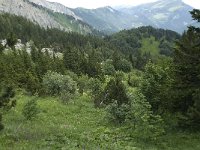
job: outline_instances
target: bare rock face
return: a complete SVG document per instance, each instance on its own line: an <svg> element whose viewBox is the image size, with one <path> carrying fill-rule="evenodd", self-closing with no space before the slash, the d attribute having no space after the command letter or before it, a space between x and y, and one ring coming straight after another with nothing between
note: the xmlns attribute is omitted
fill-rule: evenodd
<svg viewBox="0 0 200 150"><path fill-rule="evenodd" d="M41 27L48 28L55 28L69 32L77 32L82 34L86 34L91 33L94 31L93 27L89 26L88 24L83 22L80 17L76 16L70 8L65 7L65 6L58 3L52 3L45 0L0 0L0 13L6 13L13 14L15 15L24 17L36 24L40 25Z"/></svg>
<svg viewBox="0 0 200 150"><path fill-rule="evenodd" d="M63 27L52 18L48 15L48 13L43 10L37 8L32 6L31 4L24 0L0 0L0 12L4 12L17 15L20 16L22 16L30 20L35 23L36 23L45 28L49 27L50 28L54 28L63 29Z"/></svg>
<svg viewBox="0 0 200 150"><path fill-rule="evenodd" d="M19 52L23 50L26 50L27 53L30 54L32 49L32 46L35 44L33 43L35 42L31 41L24 43L22 43L21 39L18 39L16 44L14 46L16 51L17 50ZM43 53L48 53L50 57L53 57L51 58L56 57L62 59L63 57L63 53L57 52L54 51L54 48L42 48L41 51ZM0 40L0 44L3 44L1 45L6 46L5 50L4 49L4 53L6 53L10 51L12 51L12 49L8 46L7 45L6 47L7 41L5 38L4 40ZM39 49L37 48L36 48L37 50Z"/></svg>
<svg viewBox="0 0 200 150"><path fill-rule="evenodd" d="M59 3L51 2L49 2L45 0L29 0L29 1L44 7L54 11L55 12L63 13L65 14L73 17L77 20L82 20L79 16L75 15L75 13L70 8L66 7L63 5Z"/></svg>

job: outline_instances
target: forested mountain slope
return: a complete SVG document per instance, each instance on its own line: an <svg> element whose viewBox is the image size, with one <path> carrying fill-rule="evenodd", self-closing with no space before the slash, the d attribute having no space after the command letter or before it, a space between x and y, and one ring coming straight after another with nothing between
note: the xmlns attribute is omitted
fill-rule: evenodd
<svg viewBox="0 0 200 150"><path fill-rule="evenodd" d="M191 25L182 36L173 31L155 28L148 26L122 31L111 36L102 37L91 35L85 35L53 28L45 28L25 18L7 13L1 13L0 18L0 149L37 149L68 149L72 150L87 149L117 150L122 149L128 150L133 149L164 149L199 150L200 112L200 87L200 28ZM196 23L200 24L200 10L195 9L191 14Z"/></svg>
<svg viewBox="0 0 200 150"><path fill-rule="evenodd" d="M66 31L71 32L71 31L80 33L82 34L95 33L95 31L92 27L80 20L71 15L65 14L59 12L55 12L52 10L41 6L27 0L1 0L0 3L0 12L2 13L6 12L7 13L14 14L20 16L22 16L37 24L38 24L42 27L47 28L55 28Z"/></svg>
<svg viewBox="0 0 200 150"><path fill-rule="evenodd" d="M157 29L150 26L145 26L147 27L141 27L134 29L128 30L124 30L107 37L108 41L112 43L118 47L122 52L127 53L133 53L139 49L144 53L149 53L155 56L156 55L162 54L166 55L170 55L171 51L173 48L174 42L180 38L180 35L174 31L161 29Z"/></svg>
<svg viewBox="0 0 200 150"><path fill-rule="evenodd" d="M0 0L0 12L5 12L22 16L38 24L43 27L56 28L61 30L77 32L83 34L99 34L98 31L104 32L106 34L110 34L121 30L126 29L136 28L142 26L147 26L149 25L158 28L169 29L181 33L188 27L186 26L193 24L194 22L188 12L192 10L193 8L185 3L181 0L159 0L155 2L141 5L133 7L129 7L113 8L109 6L100 8L93 9L77 8L73 9L58 3L50 2L43 0Z"/></svg>

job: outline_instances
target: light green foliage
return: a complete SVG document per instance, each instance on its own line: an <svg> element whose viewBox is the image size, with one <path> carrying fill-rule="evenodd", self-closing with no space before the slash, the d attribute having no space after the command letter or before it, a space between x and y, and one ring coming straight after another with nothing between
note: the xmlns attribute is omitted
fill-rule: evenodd
<svg viewBox="0 0 200 150"><path fill-rule="evenodd" d="M102 85L100 80L96 78L90 78L89 83L89 87L90 89L92 94L94 95L99 94L97 93L101 90L102 86L100 85Z"/></svg>
<svg viewBox="0 0 200 150"><path fill-rule="evenodd" d="M22 113L24 117L28 120L31 120L37 117L37 116L40 111L40 110L37 103L37 98L32 98L32 99L27 101L24 106L22 110Z"/></svg>
<svg viewBox="0 0 200 150"><path fill-rule="evenodd" d="M142 47L140 48L143 54L144 53L149 53L150 51L151 55L156 56L160 55L159 54L159 44L160 42L155 40L155 37L151 36L150 38L143 38L142 41Z"/></svg>
<svg viewBox="0 0 200 150"><path fill-rule="evenodd" d="M79 89L79 93L83 94L83 92L87 92L89 89L89 77L87 75L83 75L79 77L77 81L77 84Z"/></svg>
<svg viewBox="0 0 200 150"><path fill-rule="evenodd" d="M94 29L92 29L92 27L85 23L78 20L77 20L71 16L66 15L61 13L54 12L53 14L53 12L49 12L50 15L59 23L64 27L71 30L71 31L76 32L81 34L85 34L85 35L89 33L93 33Z"/></svg>
<svg viewBox="0 0 200 150"><path fill-rule="evenodd" d="M162 112L170 109L170 104L168 100L167 102L167 97L169 101L170 99L170 91L172 84L173 80L172 79L173 74L172 72L173 70L172 63L171 59L164 59L159 62L160 63L154 64L150 62L146 65L143 77L141 88L142 93L144 94L150 104L151 104L153 111L158 112Z"/></svg>
<svg viewBox="0 0 200 150"><path fill-rule="evenodd" d="M103 90L103 86L102 82L98 79L94 78L91 78L89 81L89 85L88 83L89 89L90 95L91 95L94 101L95 106L98 107L100 106L101 100L101 94Z"/></svg>
<svg viewBox="0 0 200 150"><path fill-rule="evenodd" d="M125 119L126 119L127 115L128 114L130 110L130 106L126 104L122 104L120 107L117 103L117 101L114 101L114 102L108 105L107 110L107 119L112 122L117 124L120 123L124 123Z"/></svg>
<svg viewBox="0 0 200 150"><path fill-rule="evenodd" d="M161 116L157 115L154 114L151 109L151 106L147 101L142 93L138 91L136 91L128 94L129 98L131 102L131 106L129 111L126 116L129 127L130 127L128 131L132 134L131 135L140 139L157 140L164 132L164 125Z"/></svg>
<svg viewBox="0 0 200 150"><path fill-rule="evenodd" d="M113 75L115 72L115 68L113 64L112 65L112 60L107 60L101 64L102 71L104 75Z"/></svg>
<svg viewBox="0 0 200 150"><path fill-rule="evenodd" d="M150 143L146 140L140 141L136 138L129 135L133 133L129 126L115 126L106 122L104 118L106 114L105 109L96 109L88 96L84 95L66 105L59 102L54 98L38 98L37 103L41 111L36 118L30 121L24 121L24 117L21 112L28 99L32 99L32 97L21 95L17 95L16 98L18 101L17 106L4 115L3 120L6 128L0 134L0 142L1 150L6 150L15 148L15 150L28 149L32 150L45 149L58 149L81 150L85 149L90 150L97 150L144 150L148 149L163 150L199 150L200 145L199 142L199 133L169 133L161 138L160 142Z"/></svg>
<svg viewBox="0 0 200 150"><path fill-rule="evenodd" d="M118 123L125 123L127 128L126 134L132 137L144 140L158 140L160 137L164 132L164 123L160 115L155 115L151 109L151 105L147 101L142 93L137 90L129 90L131 91L127 93L128 98L130 102L127 104L118 105L117 101L115 101L109 105L108 104L107 111L107 117L111 122Z"/></svg>
<svg viewBox="0 0 200 150"><path fill-rule="evenodd" d="M73 94L75 94L77 91L77 85L75 81L69 76L68 75L64 75L54 72L49 71L43 78L43 83L44 89L46 93L52 96L61 96L61 99L65 101L66 101L71 98L72 98Z"/></svg>
<svg viewBox="0 0 200 150"><path fill-rule="evenodd" d="M126 75L126 78L128 85L134 88L134 87L137 88L135 87L140 87L142 79L142 72L137 71L133 71L129 73Z"/></svg>

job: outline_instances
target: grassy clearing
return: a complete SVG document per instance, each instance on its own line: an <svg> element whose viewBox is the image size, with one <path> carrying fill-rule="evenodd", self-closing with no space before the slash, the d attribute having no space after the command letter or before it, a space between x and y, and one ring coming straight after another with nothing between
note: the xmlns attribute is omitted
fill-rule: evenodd
<svg viewBox="0 0 200 150"><path fill-rule="evenodd" d="M144 54L146 51L146 53L150 52L153 56L158 56L159 54L159 41L157 41L156 42L155 37L151 36L150 38L143 38L142 41L142 45L141 50Z"/></svg>
<svg viewBox="0 0 200 150"><path fill-rule="evenodd" d="M183 133L179 133L169 134L163 137L159 142L153 143L149 143L145 141L139 141L132 139L130 139L123 134L121 129L115 126L115 127L107 123L105 117L106 113L104 109L98 109L94 108L93 104L88 95L82 96L76 100L64 105L55 98L38 98L38 104L41 111L36 119L27 122L21 112L25 102L31 97L20 95L17 96L18 101L17 106L4 115L4 123L6 128L0 133L0 150L16 150L31 149L29 150L48 149L77 150L81 149L94 150L98 149L103 150L131 150L150 149L155 150L160 149L179 150L196 150L200 149L200 137L198 133L193 134Z"/></svg>

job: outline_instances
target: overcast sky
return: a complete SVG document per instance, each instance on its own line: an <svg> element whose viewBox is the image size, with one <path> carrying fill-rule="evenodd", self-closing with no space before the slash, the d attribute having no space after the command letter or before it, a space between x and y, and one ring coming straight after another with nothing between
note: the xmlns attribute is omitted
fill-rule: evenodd
<svg viewBox="0 0 200 150"><path fill-rule="evenodd" d="M96 8L106 6L114 6L125 5L129 5L133 6L145 3L156 1L157 0L49 0L47 1L58 2L65 5L65 6L73 8L79 7L90 8ZM196 8L199 8L200 10L200 0L182 0L186 3Z"/></svg>

